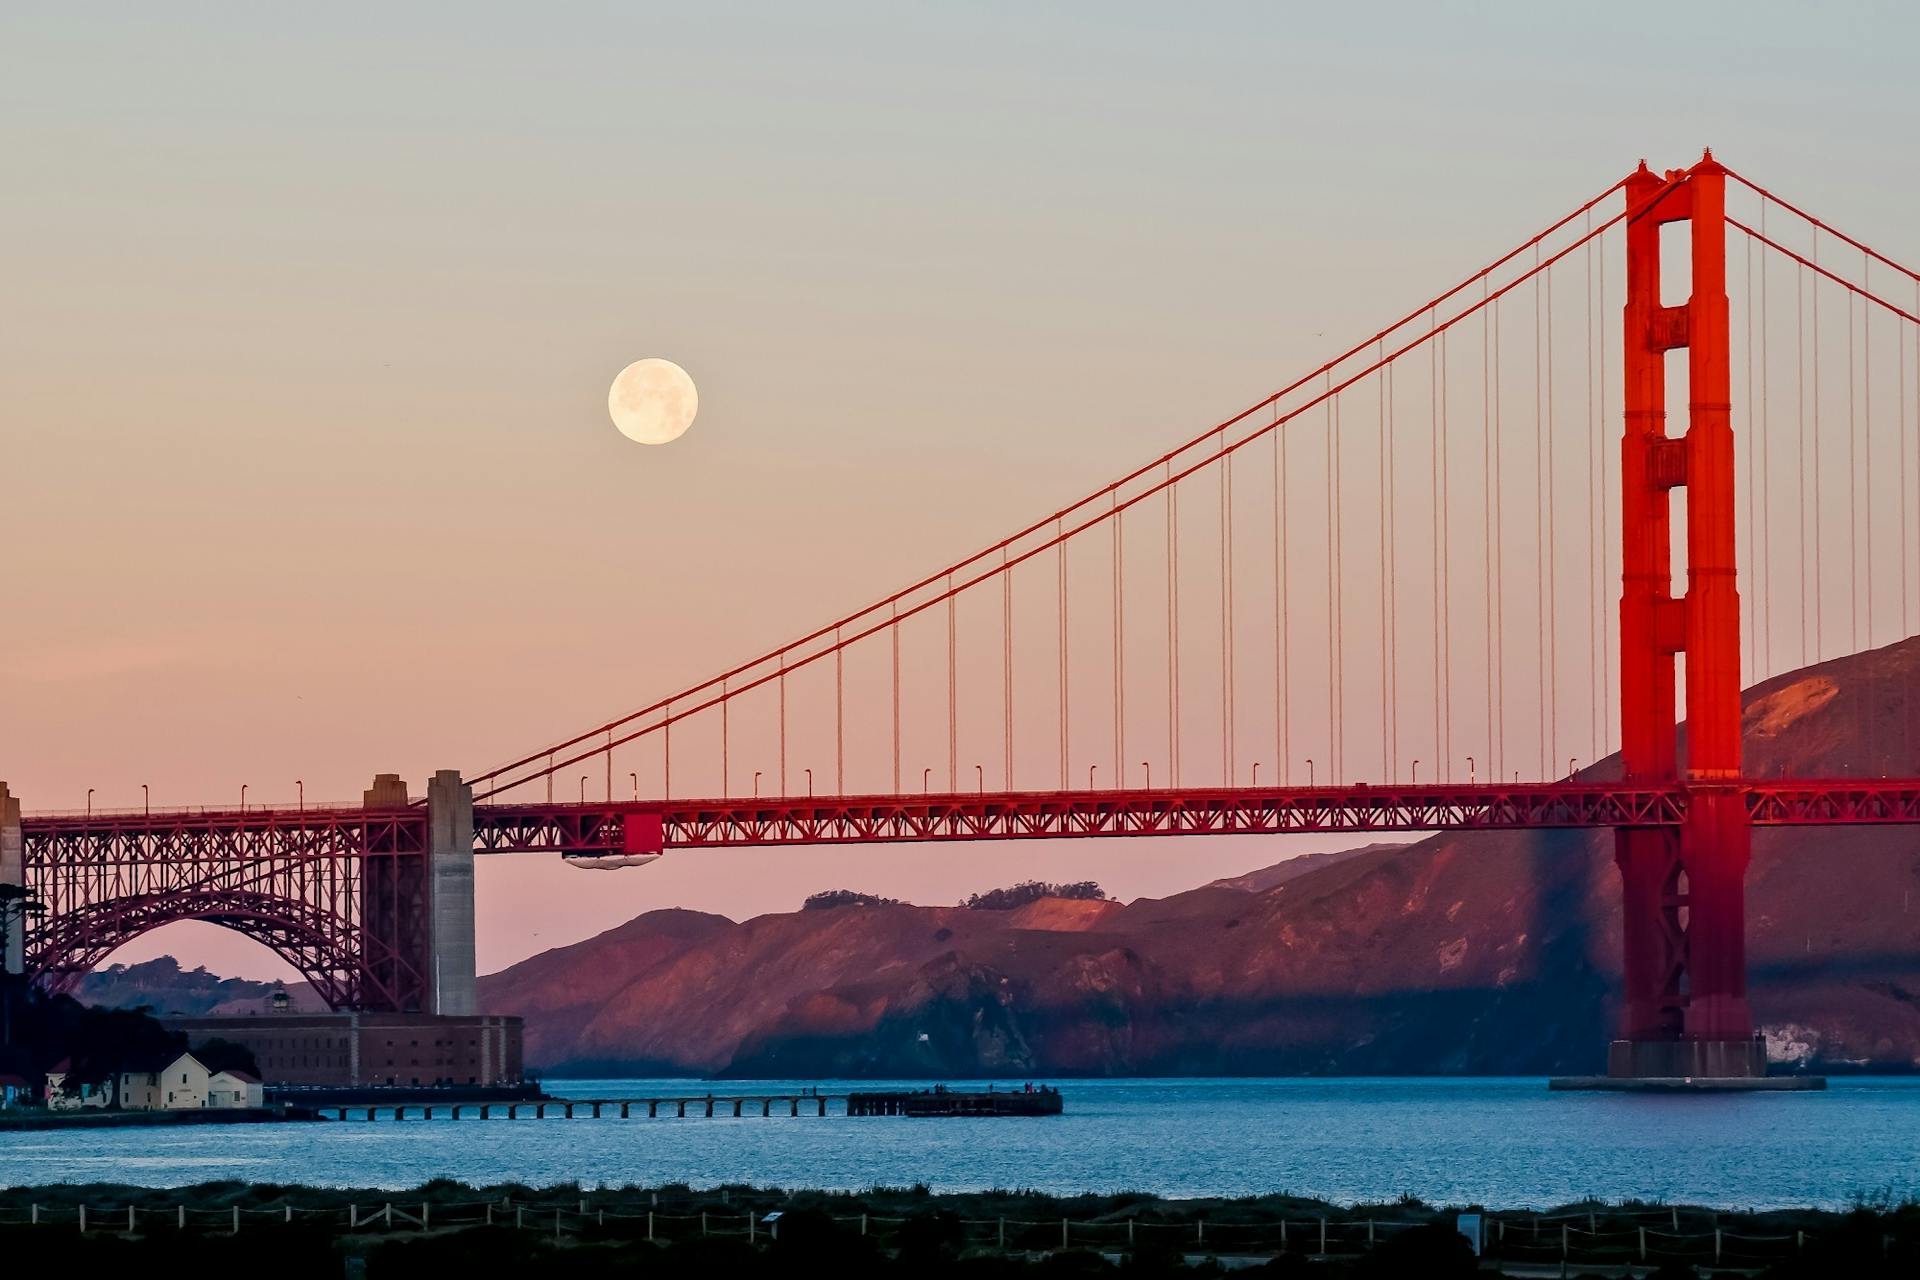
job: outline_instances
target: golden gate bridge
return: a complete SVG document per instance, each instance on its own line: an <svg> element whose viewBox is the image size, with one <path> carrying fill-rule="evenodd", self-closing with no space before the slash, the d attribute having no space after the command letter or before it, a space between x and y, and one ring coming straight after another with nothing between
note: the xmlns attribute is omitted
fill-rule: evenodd
<svg viewBox="0 0 1920 1280"><path fill-rule="evenodd" d="M1176 448L963 559L708 679L481 773L438 773L422 800L384 774L359 804L28 813L0 787L0 880L26 885L46 916L6 938L8 964L60 989L139 933L179 919L209 919L256 937L294 965L334 1007L472 1012L472 856L533 851L609 866L697 848L1229 834L1612 827L1624 901L1624 1023L1612 1066L1621 1075L1751 1075L1765 1070L1747 1001L1743 890L1752 826L1920 823L1920 762L1910 730L1870 745L1871 777L1748 777L1742 754L1742 685L1912 633L1920 592L1912 516L1920 489L1920 275L1708 155L1688 169L1633 172L1362 342Z"/></svg>

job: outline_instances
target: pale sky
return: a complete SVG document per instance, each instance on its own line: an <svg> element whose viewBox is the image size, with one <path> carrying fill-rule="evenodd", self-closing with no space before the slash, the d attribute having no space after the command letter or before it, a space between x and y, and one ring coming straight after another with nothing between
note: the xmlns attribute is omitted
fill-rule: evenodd
<svg viewBox="0 0 1920 1280"><path fill-rule="evenodd" d="M0 631L0 771L29 809L132 804L258 799L355 798L375 771L478 770L758 652L991 540L1253 401L1648 159L1658 168L1691 163L1702 146L1910 260L1919 257L1912 5L1428 5L850 4L421 4L400 7L10 3L0 13L0 261L0 524L8 605ZM837 884L936 902L1018 878L1097 879L1123 897L1165 893L1328 843L1194 842L686 855L637 873L593 877L531 858L485 863L480 885L483 970L668 904L751 915ZM609 379L650 354L677 360L699 383L700 419L676 444L649 450L622 439L605 416ZM172 951L233 973L280 971L253 943L189 926L142 938L122 958Z"/></svg>

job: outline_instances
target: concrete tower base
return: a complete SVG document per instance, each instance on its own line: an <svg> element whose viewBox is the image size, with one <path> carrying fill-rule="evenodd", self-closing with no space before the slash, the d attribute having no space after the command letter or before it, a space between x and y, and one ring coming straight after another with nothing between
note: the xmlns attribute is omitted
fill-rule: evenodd
<svg viewBox="0 0 1920 1280"><path fill-rule="evenodd" d="M1608 1075L1553 1078L1548 1087L1556 1090L1650 1091L1663 1092L1781 1091L1824 1090L1826 1079L1814 1076L1767 1076L1764 1043L1757 1038L1741 1040L1614 1040L1609 1047Z"/></svg>

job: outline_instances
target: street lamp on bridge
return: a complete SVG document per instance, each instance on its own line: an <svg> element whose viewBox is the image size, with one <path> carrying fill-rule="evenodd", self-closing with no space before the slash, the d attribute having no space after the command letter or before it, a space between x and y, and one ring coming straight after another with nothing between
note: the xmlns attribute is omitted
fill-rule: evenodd
<svg viewBox="0 0 1920 1280"><path fill-rule="evenodd" d="M86 813L90 819L92 800L93 796L95 792L95 788L88 788L86 794Z"/></svg>
<svg viewBox="0 0 1920 1280"><path fill-rule="evenodd" d="M1314 762L1312 758L1306 758L1305 762L1309 773L1309 787L1314 787Z"/></svg>
<svg viewBox="0 0 1920 1280"><path fill-rule="evenodd" d="M240 811L244 814L246 805L246 798L248 790L248 784L243 784L241 788L240 805Z"/></svg>
<svg viewBox="0 0 1920 1280"><path fill-rule="evenodd" d="M1420 762L1418 758L1414 758L1411 763L1411 781L1410 785L1418 786L1418 767Z"/></svg>
<svg viewBox="0 0 1920 1280"><path fill-rule="evenodd" d="M632 785L633 798L636 803L638 800L638 789L637 772L630 772L630 778Z"/></svg>
<svg viewBox="0 0 1920 1280"><path fill-rule="evenodd" d="M143 812L150 817L150 792L148 784L142 784L143 798Z"/></svg>

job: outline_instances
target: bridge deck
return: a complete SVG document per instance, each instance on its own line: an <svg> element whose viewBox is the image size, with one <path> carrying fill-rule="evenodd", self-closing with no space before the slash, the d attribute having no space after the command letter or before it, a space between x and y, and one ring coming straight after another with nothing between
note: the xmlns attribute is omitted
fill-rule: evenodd
<svg viewBox="0 0 1920 1280"><path fill-rule="evenodd" d="M627 802L484 804L474 808L475 850L482 853L533 852L592 854L755 846L1327 832L1403 832L1677 826L1688 810L1688 787L1584 782L1232 788L700 799ZM367 854L418 848L425 808L387 810L341 807L169 810L26 815L22 830L30 849L57 847L76 855L111 849L160 857L221 853L229 856ZM1756 826L1920 823L1920 778L1734 781Z"/></svg>

